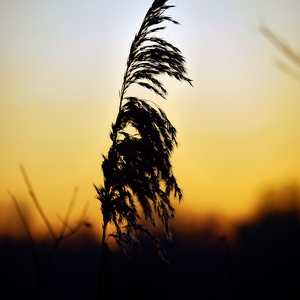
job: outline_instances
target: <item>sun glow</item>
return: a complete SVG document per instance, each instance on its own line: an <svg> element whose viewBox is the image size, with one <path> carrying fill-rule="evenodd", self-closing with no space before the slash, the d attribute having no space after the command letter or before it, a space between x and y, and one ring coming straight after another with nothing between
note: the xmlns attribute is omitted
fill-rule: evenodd
<svg viewBox="0 0 300 300"><path fill-rule="evenodd" d="M0 188L1 205L6 213L0 224L3 232L21 232L7 189L11 191L22 204L36 231L43 227L42 223L31 204L27 188L17 167L21 163L25 166L35 191L52 221L59 223L57 215L66 211L74 186L79 185L78 199L74 208L74 220L78 219L85 202L89 203L88 217L96 228L101 228L101 216L93 185L101 182L101 153L106 153L110 145L109 132L118 108L118 95L131 40L140 23L143 12L148 5L139 1L130 1L137 18L126 18L121 8L115 11L113 5L103 2L87 1L84 5L80 2L56 1L46 4L15 0L0 5L0 36L3 43L3 50L0 55L0 92L1 184ZM296 77L282 71L274 61L290 62L259 31L259 13L266 13L265 21L267 25L297 49L299 42L297 30L300 24L296 11L300 10L299 1L290 1L287 7L283 1L264 1L240 2L228 0L211 3L195 1L174 1L176 8L171 11L183 26L169 26L165 34L183 53L186 58L189 76L193 79L193 90L184 84L178 84L166 77L166 86L169 92L168 100L159 102L178 131L179 148L175 150L172 161L175 175L184 192L184 201L178 211L183 210L187 218L190 213L223 215L231 220L252 214L255 200L267 186L280 186L286 182L300 182L299 98L300 84ZM114 18L109 17L114 11Z"/></svg>

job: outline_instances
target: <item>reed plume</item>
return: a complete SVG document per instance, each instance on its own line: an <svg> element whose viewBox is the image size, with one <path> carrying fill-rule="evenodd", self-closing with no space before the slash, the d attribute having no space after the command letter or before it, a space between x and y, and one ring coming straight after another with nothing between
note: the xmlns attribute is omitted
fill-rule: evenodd
<svg viewBox="0 0 300 300"><path fill-rule="evenodd" d="M166 99L167 91L157 76L162 75L167 75L180 81L187 82L192 86L192 80L188 78L185 66L185 59L180 50L156 34L165 29L164 22L179 23L169 16L165 15L165 11L175 6L167 4L167 0L155 0L146 14L139 30L136 34L131 45L121 89L119 93L119 109L116 120L112 125L110 136L112 143L107 155L103 155L102 169L104 178L103 185L95 186L103 217L103 230L102 243L105 243L108 236L113 236L126 253L130 254L131 246L141 247L134 234L138 230L151 238L163 258L168 259L158 239L152 236L151 232L140 224L140 209L145 219L150 221L155 228L157 218L161 221L164 227L167 237L171 239L169 222L175 215L175 211L170 199L174 196L181 201L183 194L174 175L170 159L175 145L177 147L176 130L162 109L152 101L138 98L129 94L130 87L134 84L139 85ZM116 232L107 236L106 230L109 223L114 224Z"/></svg>

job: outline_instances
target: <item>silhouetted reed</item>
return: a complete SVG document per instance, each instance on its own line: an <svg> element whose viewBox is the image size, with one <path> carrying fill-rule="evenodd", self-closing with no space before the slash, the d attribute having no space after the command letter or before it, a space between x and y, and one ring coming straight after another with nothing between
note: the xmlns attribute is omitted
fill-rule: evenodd
<svg viewBox="0 0 300 300"><path fill-rule="evenodd" d="M164 14L173 5L166 5L167 0L154 0L145 16L141 26L131 45L121 89L119 95L119 109L116 120L112 125L110 136L112 143L107 155L103 155L102 169L104 177L104 185L95 186L103 217L103 224L102 247L106 254L101 256L109 257L109 251L106 241L108 237L114 237L119 246L129 255L132 247L140 248L140 244L135 235L136 232L141 232L150 238L156 247L160 256L167 261L167 256L158 238L154 237L150 231L141 224L139 210L141 210L145 219L149 221L155 227L157 218L162 222L167 238L171 239L169 221L175 217L175 211L170 199L174 196L181 200L183 195L174 175L170 158L175 145L177 147L176 130L160 107L151 101L129 95L128 90L134 83L154 92L165 100L168 92L157 78L160 75L167 75L180 81L184 81L192 85L192 81L186 76L185 60L180 50L155 34L165 29L161 24L167 21L178 24L174 19ZM106 293L104 284L99 282L99 299L111 299L112 296ZM109 223L113 224L116 232L108 235L106 231ZM100 270L102 281L104 272ZM101 262L106 266L107 262Z"/></svg>

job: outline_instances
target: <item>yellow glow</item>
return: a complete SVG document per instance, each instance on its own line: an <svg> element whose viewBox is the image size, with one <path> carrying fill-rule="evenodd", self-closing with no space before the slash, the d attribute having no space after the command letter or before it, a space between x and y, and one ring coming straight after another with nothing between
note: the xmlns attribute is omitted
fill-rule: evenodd
<svg viewBox="0 0 300 300"><path fill-rule="evenodd" d="M175 174L184 191L184 210L205 214L212 213L233 219L250 214L254 208L254 201L265 187L281 185L286 182L300 182L300 121L300 82L278 69L273 62L277 59L289 63L287 59L261 35L258 29L262 16L267 25L297 49L299 45L299 1L261 1L177 1L169 1L178 6L170 12L183 26L170 25L163 35L181 49L186 58L189 75L194 81L194 88L166 79L166 87L169 92L168 102L158 101L178 130L179 147L174 154L173 161ZM25 201L35 215L26 186L18 169L20 163L25 166L40 201L53 223L57 222L56 213L63 215L67 208L74 186L79 186L79 193L74 213L74 219L78 218L85 201L89 202L89 220L101 228L101 216L92 183L101 184L101 153L106 153L110 145L109 137L110 125L115 119L118 106L118 94L131 41L150 2L127 1L128 6L119 1L118 5L103 1L57 1L36 5L36 1L13 0L0 5L0 36L3 48L0 55L0 140L0 199L2 207L7 207L7 215L11 215L11 200L7 193L7 188L21 201ZM1 226L4 231L9 231L15 219L6 217ZM42 222L38 218L32 221L36 228L41 228ZM126 17L127 7L134 7L134 16L131 10L131 18Z"/></svg>

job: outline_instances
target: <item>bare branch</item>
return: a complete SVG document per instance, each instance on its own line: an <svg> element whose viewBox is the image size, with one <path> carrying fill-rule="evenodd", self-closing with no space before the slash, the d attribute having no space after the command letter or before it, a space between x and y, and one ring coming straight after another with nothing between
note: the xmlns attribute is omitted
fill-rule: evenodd
<svg viewBox="0 0 300 300"><path fill-rule="evenodd" d="M279 36L272 31L265 25L261 25L260 28L261 33L280 51L285 55L288 59L299 67L300 67L300 54L298 54L292 49L290 45Z"/></svg>
<svg viewBox="0 0 300 300"><path fill-rule="evenodd" d="M31 247L33 254L34 261L37 269L38 276L40 276L41 272L41 270L37 252L33 237L31 233L30 228L22 211L19 205L17 200L13 194L9 191L8 192L12 200L22 224L26 231Z"/></svg>
<svg viewBox="0 0 300 300"><path fill-rule="evenodd" d="M62 223L61 234L60 232L59 238L62 238L64 235L66 228L67 228L69 219L75 203L76 198L78 191L78 187L75 187L69 204L65 217Z"/></svg>
<svg viewBox="0 0 300 300"><path fill-rule="evenodd" d="M34 203L34 204L42 218L50 233L53 238L55 239L57 238L52 226L48 219L39 203L38 199L34 191L28 176L24 167L24 166L21 165L20 168L22 174L25 182L29 191L29 193Z"/></svg>

